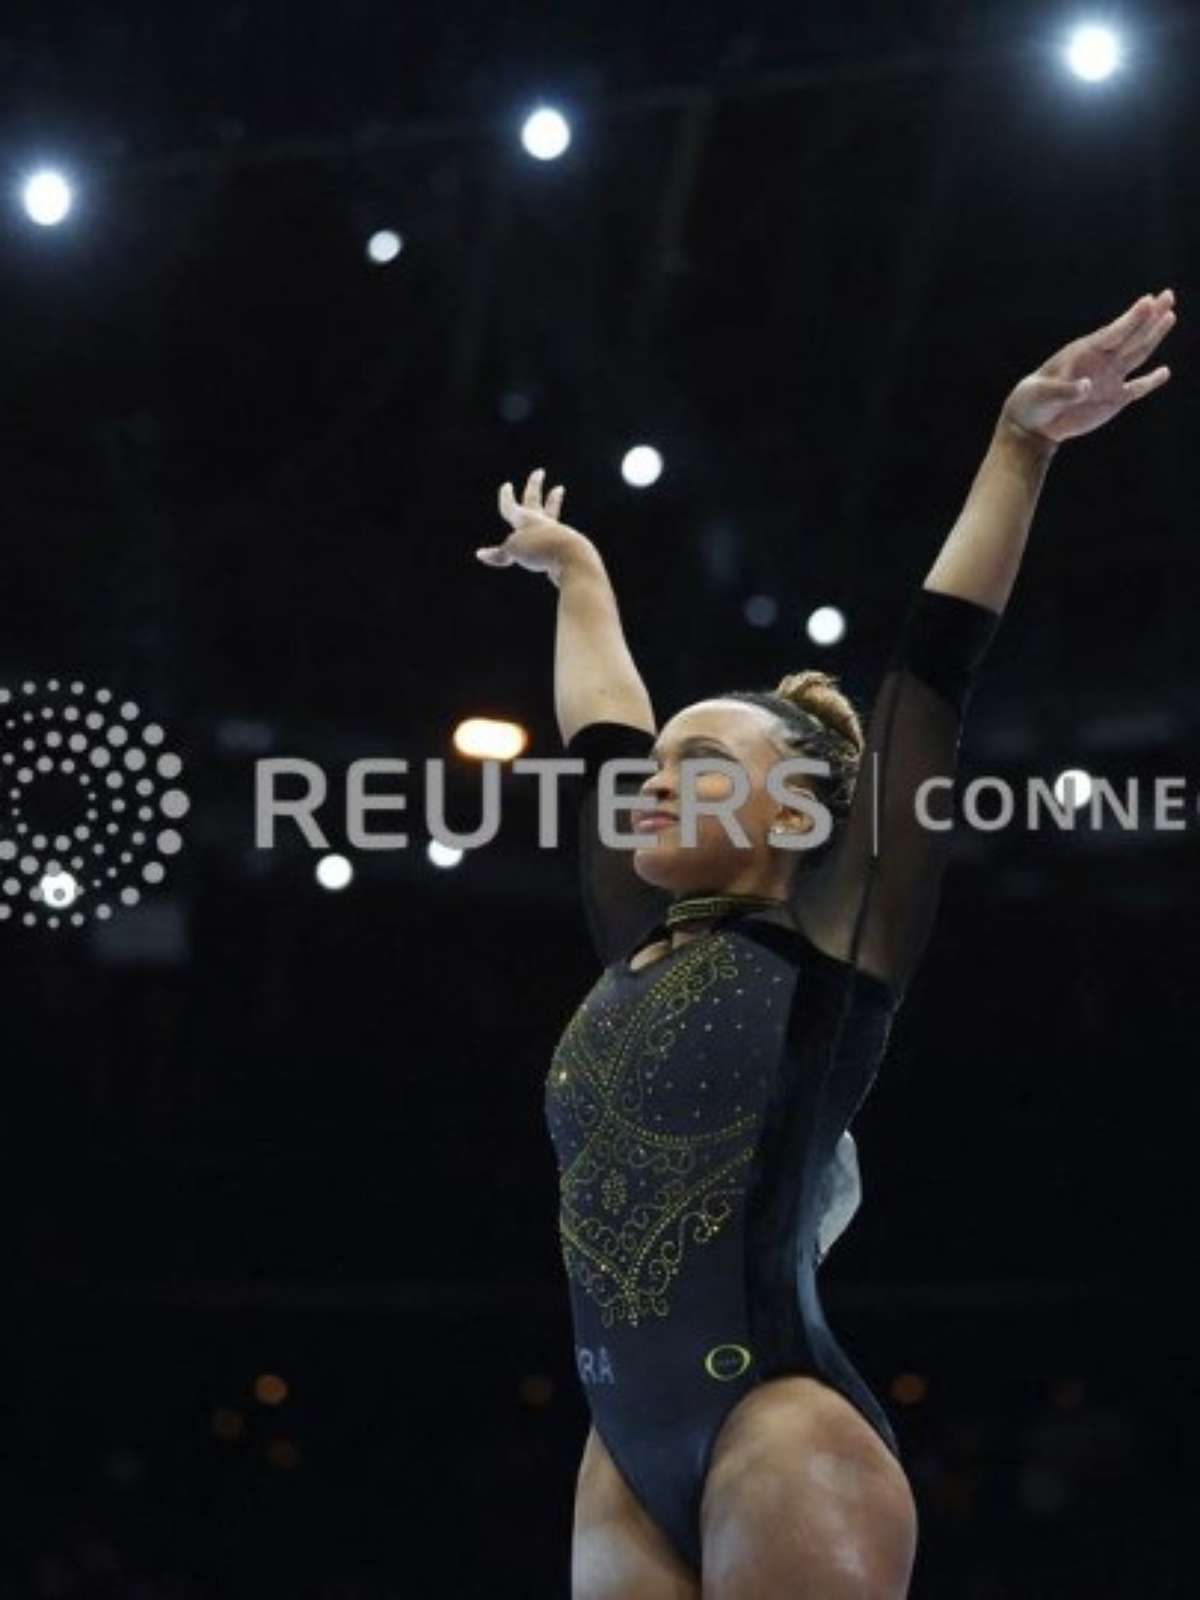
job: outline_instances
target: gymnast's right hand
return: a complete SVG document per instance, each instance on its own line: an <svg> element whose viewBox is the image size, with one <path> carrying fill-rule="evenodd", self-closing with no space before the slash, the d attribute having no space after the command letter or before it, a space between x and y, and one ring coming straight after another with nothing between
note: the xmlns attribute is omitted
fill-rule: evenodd
<svg viewBox="0 0 1200 1600"><path fill-rule="evenodd" d="M479 548L474 552L480 561L490 566L504 567L516 564L532 571L543 572L558 586L565 562L574 556L594 548L585 535L557 520L566 490L561 485L551 490L543 506L542 491L545 473L540 467L530 474L520 504L515 499L511 482L502 483L499 492L499 511L513 529L501 545Z"/></svg>

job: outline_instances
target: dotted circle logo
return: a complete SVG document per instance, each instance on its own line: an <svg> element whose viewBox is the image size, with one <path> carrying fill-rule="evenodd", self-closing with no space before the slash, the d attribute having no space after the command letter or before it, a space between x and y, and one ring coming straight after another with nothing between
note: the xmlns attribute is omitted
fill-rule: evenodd
<svg viewBox="0 0 1200 1600"><path fill-rule="evenodd" d="M740 1376L748 1370L752 1360L751 1353L747 1348L739 1344L727 1344L715 1347L709 1351L705 1358L704 1365L710 1376L722 1380L729 1380Z"/></svg>
<svg viewBox="0 0 1200 1600"><path fill-rule="evenodd" d="M166 733L129 699L117 705L111 690L50 679L43 688L28 680L17 692L0 686L0 923L18 918L25 926L80 926L91 916L106 921L120 908L138 905L146 888L163 882L169 860L183 847L179 824L191 805L178 781L183 767L180 756L164 748ZM45 814L51 788L56 788L61 815L49 822Z"/></svg>

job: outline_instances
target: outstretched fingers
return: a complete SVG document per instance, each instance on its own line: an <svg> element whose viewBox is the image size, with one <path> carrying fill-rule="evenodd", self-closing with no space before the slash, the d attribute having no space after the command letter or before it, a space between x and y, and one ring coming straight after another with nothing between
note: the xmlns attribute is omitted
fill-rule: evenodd
<svg viewBox="0 0 1200 1600"><path fill-rule="evenodd" d="M1092 342L1099 348L1106 351L1116 351L1138 330L1143 322L1151 313L1156 303L1156 297L1152 295L1143 295L1120 316L1092 334Z"/></svg>
<svg viewBox="0 0 1200 1600"><path fill-rule="evenodd" d="M522 526L528 515L542 516L557 520L559 516L565 495L565 486L559 485L552 489L543 503L542 493L546 469L538 468L530 474L523 491L521 503L516 501L511 480L500 486L498 501L500 513L514 528Z"/></svg>
<svg viewBox="0 0 1200 1600"><path fill-rule="evenodd" d="M520 504L516 500L511 482L507 482L500 487L500 511L505 520L515 529L523 527L530 515L542 515L540 496L535 491L532 495L528 482Z"/></svg>
<svg viewBox="0 0 1200 1600"><path fill-rule="evenodd" d="M1173 309L1166 309L1147 322L1144 327L1136 329L1133 336L1117 351L1117 361L1124 372L1129 372L1146 360L1174 325L1176 318Z"/></svg>
<svg viewBox="0 0 1200 1600"><path fill-rule="evenodd" d="M542 511L542 491L545 474L545 468L537 468L531 472L527 481L523 497L523 504L527 510Z"/></svg>
<svg viewBox="0 0 1200 1600"><path fill-rule="evenodd" d="M1150 373L1125 382L1121 388L1126 403L1140 399L1165 384L1170 378L1169 366L1161 365Z"/></svg>

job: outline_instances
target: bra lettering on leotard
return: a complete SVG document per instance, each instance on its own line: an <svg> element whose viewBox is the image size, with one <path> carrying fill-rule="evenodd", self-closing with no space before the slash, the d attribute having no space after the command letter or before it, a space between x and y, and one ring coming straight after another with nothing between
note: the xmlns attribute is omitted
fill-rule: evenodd
<svg viewBox="0 0 1200 1600"><path fill-rule="evenodd" d="M581 1379L584 1383L602 1383L615 1384L616 1380L608 1351L603 1345L594 1350L579 1345L576 1349L577 1366Z"/></svg>

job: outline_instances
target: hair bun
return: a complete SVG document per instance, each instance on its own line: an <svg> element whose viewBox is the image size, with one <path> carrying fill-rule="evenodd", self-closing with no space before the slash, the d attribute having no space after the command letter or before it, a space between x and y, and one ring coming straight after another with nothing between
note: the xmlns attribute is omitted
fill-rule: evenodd
<svg viewBox="0 0 1200 1600"><path fill-rule="evenodd" d="M851 703L840 690L836 676L814 669L810 669L784 676L774 691L776 695L814 716L832 732L846 740L856 752L861 752L864 744L863 730L858 716Z"/></svg>

